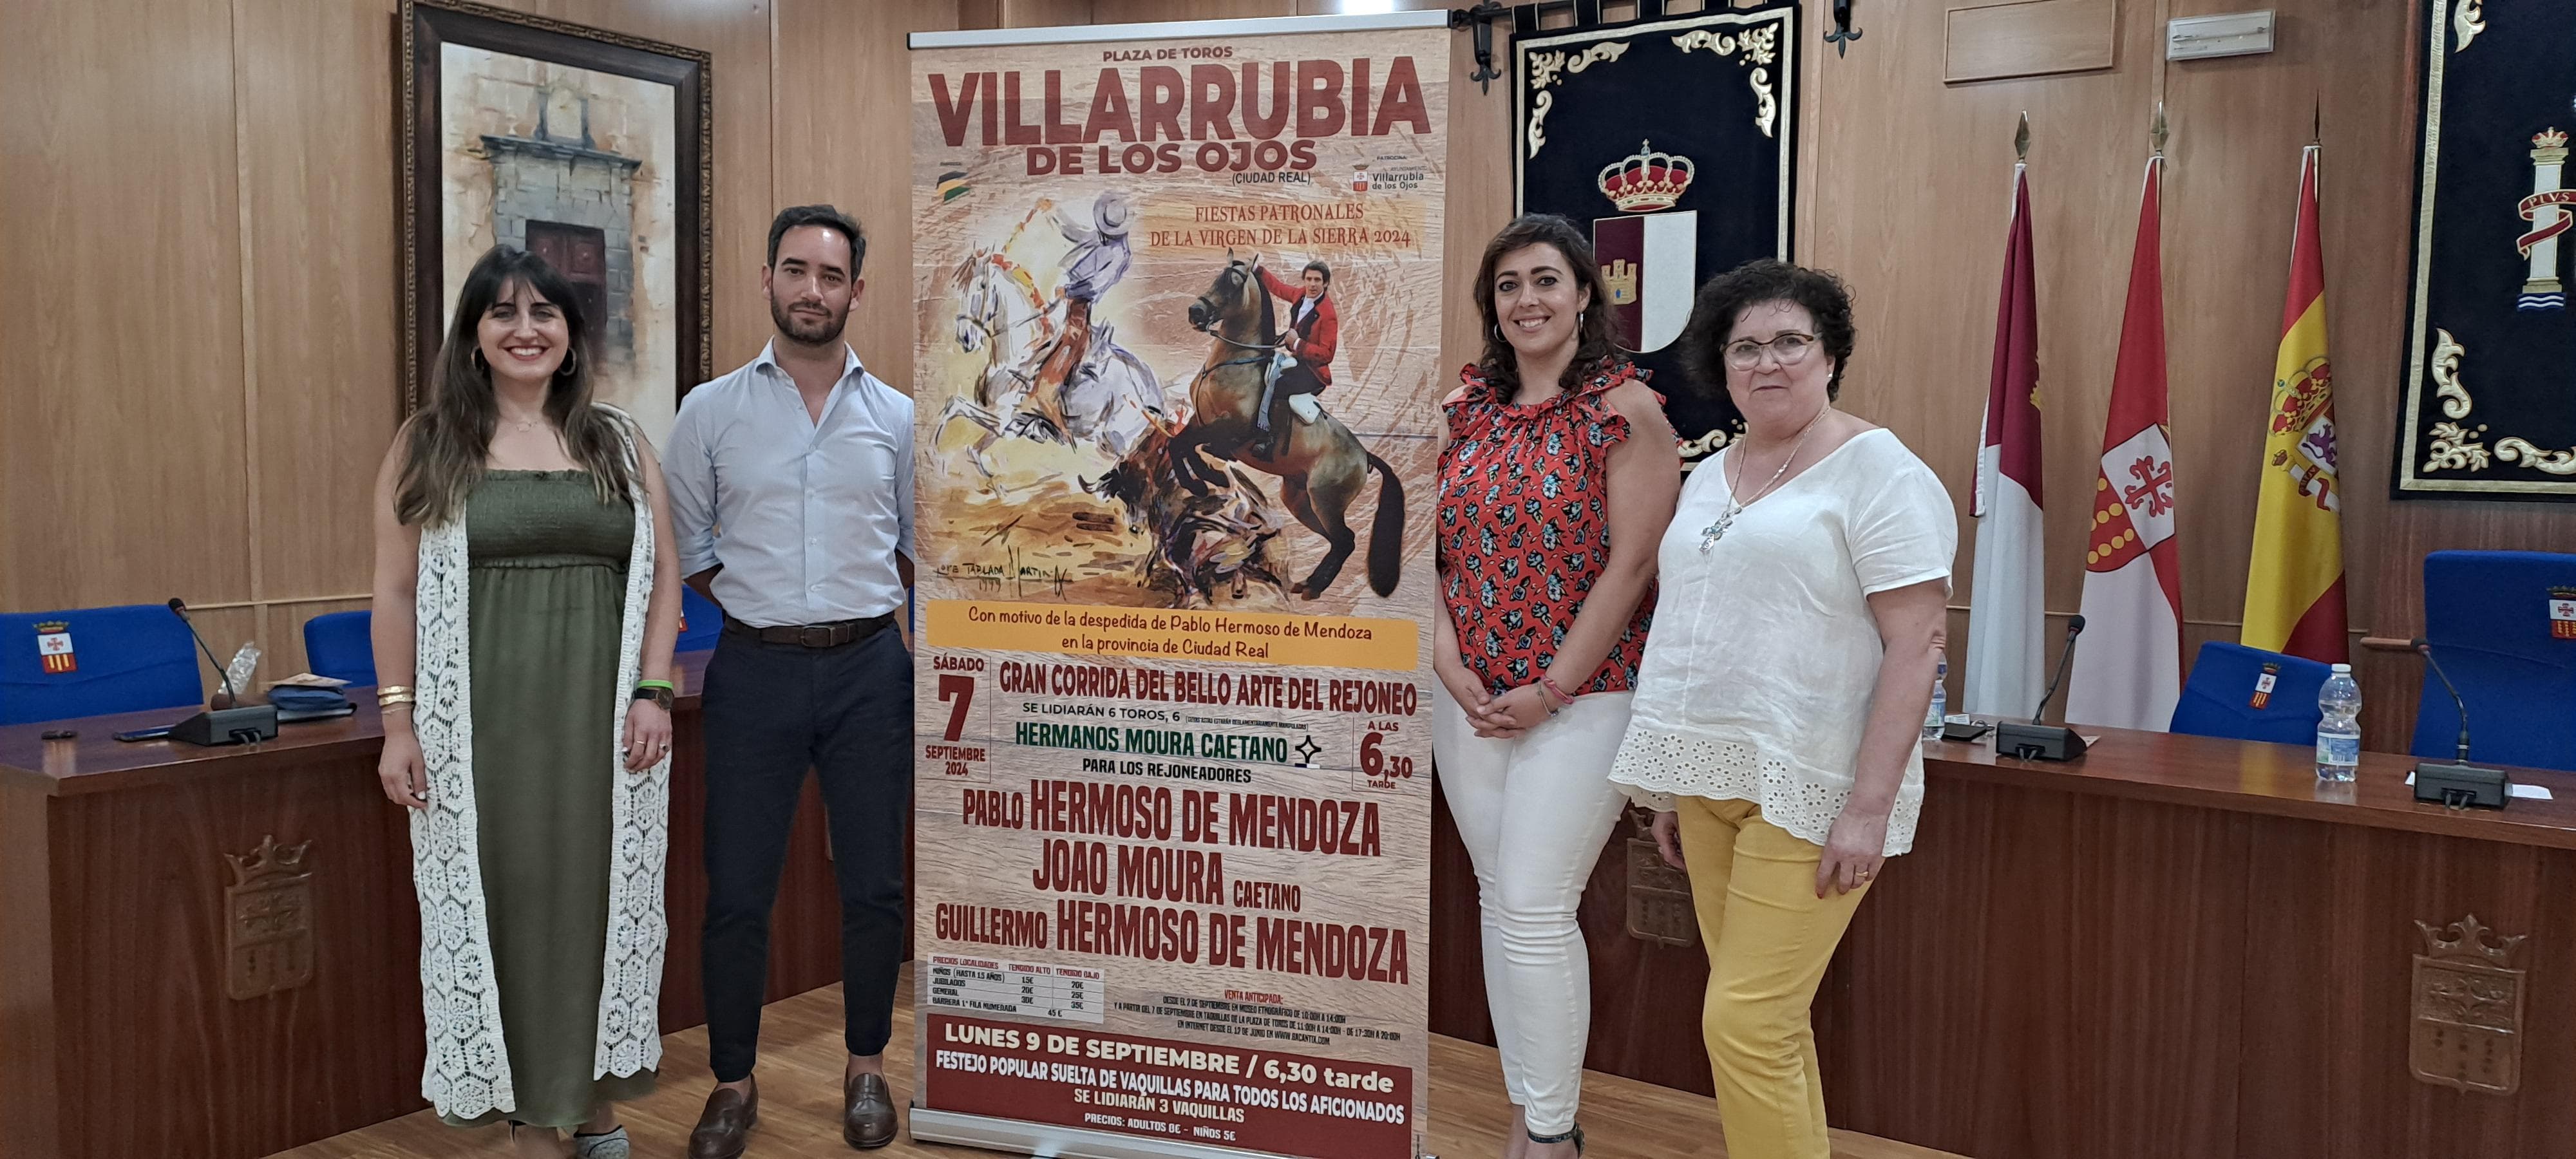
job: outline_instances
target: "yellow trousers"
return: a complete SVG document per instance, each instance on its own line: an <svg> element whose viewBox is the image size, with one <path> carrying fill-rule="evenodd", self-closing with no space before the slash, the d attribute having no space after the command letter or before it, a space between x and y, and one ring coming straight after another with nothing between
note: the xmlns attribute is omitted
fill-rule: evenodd
<svg viewBox="0 0 2576 1159"><path fill-rule="evenodd" d="M1863 895L1862 890L1815 897L1815 876L1823 849L1769 823L1754 802L1683 797L1678 802L1679 837L1692 886L1700 931L1712 969L1703 1009L1703 1030L1730 1159L1831 1159L1810 1011L1820 980Z"/></svg>

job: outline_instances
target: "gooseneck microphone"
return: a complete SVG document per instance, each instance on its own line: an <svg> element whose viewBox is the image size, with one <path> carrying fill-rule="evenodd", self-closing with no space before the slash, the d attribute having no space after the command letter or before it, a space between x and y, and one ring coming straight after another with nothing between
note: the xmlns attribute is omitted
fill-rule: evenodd
<svg viewBox="0 0 2576 1159"><path fill-rule="evenodd" d="M2425 661L2428 667L2443 685L2455 704L2455 710L2461 722L2456 744L2455 762L2462 765L2468 764L2471 747L2471 734L2464 701L2434 656L2429 640L2417 636L2409 644Z"/></svg>
<svg viewBox="0 0 2576 1159"><path fill-rule="evenodd" d="M2465 702L2434 656L2430 641L2420 637L2410 640L2410 645L2452 697L2461 723L2453 761L2447 764L2432 761L2418 762L2414 775L2414 795L2418 802L2437 803L2453 809L2469 807L2503 808L2510 796L2510 782L2502 770L2481 767L2470 764L2471 737Z"/></svg>
<svg viewBox="0 0 2576 1159"><path fill-rule="evenodd" d="M2066 637L2062 647L2060 662L2033 714L2030 723L2035 725L2040 723L2047 705L2053 698L2068 671L2078 638L2086 625L2085 619L2080 613L2069 617Z"/></svg>
<svg viewBox="0 0 2576 1159"><path fill-rule="evenodd" d="M273 704L243 706L226 667L217 659L189 616L183 600L174 596L166 604L188 629L201 650L215 667L222 682L226 700L224 706L202 711L171 726L170 739L202 746L212 746L245 743L276 738L278 726L277 712Z"/></svg>
<svg viewBox="0 0 2576 1159"><path fill-rule="evenodd" d="M2084 755L2087 746L2081 737L2068 728L2039 723L2046 709L2068 672L2078 639L2085 626L2085 618L2081 614L2070 616L2058 666L2029 723L1998 722L1995 733L1995 751L2000 756L2012 756L2028 760L2071 760Z"/></svg>
<svg viewBox="0 0 2576 1159"><path fill-rule="evenodd" d="M189 628L192 637L219 676L225 697L224 703L217 707L229 707L238 706L240 702L238 692L232 685L228 667L212 652L210 647L189 616L183 598L173 597L167 601L167 605L178 619Z"/></svg>

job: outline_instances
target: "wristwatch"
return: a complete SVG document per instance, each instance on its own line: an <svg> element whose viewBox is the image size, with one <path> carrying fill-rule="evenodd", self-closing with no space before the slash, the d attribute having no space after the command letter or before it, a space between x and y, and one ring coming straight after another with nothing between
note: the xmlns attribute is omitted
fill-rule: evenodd
<svg viewBox="0 0 2576 1159"><path fill-rule="evenodd" d="M652 686L639 686L632 692L631 700L651 700L668 713L674 706L674 696L672 690L666 687Z"/></svg>

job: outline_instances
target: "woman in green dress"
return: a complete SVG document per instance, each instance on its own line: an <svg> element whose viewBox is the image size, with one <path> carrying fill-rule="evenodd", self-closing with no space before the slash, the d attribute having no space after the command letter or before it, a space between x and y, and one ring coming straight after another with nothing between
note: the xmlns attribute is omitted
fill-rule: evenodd
<svg viewBox="0 0 2576 1159"><path fill-rule="evenodd" d="M386 740L379 775L387 796L410 810L422 928L422 980L428 1054L422 1090L446 1123L467 1128L506 1120L520 1156L560 1156L566 1131L578 1159L626 1159L630 1151L614 1105L650 1092L661 1053L656 1011L663 953L672 651L678 627L677 553L656 550L670 523L660 468L631 418L592 399L593 329L571 284L541 258L504 245L483 256L465 280L426 407L403 426L377 478L373 636Z"/></svg>

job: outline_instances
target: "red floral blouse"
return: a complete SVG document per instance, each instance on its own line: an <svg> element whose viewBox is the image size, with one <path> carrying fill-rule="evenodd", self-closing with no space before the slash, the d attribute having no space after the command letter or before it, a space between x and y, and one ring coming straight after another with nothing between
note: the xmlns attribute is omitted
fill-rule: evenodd
<svg viewBox="0 0 2576 1159"><path fill-rule="evenodd" d="M1437 555L1446 604L1465 664L1496 694L1535 681L1561 644L1609 557L1608 450L1629 435L1629 423L1605 398L1622 381L1644 381L1648 373L1623 361L1611 363L1577 388L1536 404L1501 402L1484 374L1472 364L1461 371L1465 393L1445 405L1451 440L1440 456ZM1652 616L1656 593L1650 585L1629 623L1598 670L1580 685L1558 673L1558 684L1573 693L1629 691L1634 687Z"/></svg>

